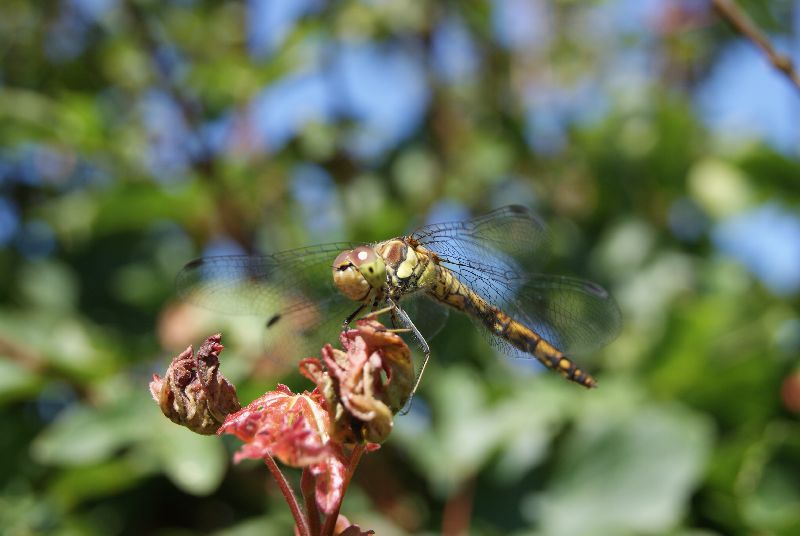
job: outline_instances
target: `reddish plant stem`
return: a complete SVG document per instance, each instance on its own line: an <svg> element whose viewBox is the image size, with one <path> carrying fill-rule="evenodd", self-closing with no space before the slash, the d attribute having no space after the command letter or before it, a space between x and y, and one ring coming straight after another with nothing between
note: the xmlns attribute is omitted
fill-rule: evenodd
<svg viewBox="0 0 800 536"><path fill-rule="evenodd" d="M264 457L265 463L275 479L288 504L294 518L297 530L300 536L312 536L309 530L308 524L300 508L290 484L286 479L271 456Z"/></svg>
<svg viewBox="0 0 800 536"><path fill-rule="evenodd" d="M332 536L343 500L348 487L357 466L366 448L363 444L356 444L350 456L341 495L342 499L331 514L326 517L324 526L321 532L322 536Z"/></svg>
<svg viewBox="0 0 800 536"><path fill-rule="evenodd" d="M712 0L712 4L717 13L737 31L757 46L767 57L770 63L777 69L783 73L800 89L800 77L789 57L778 52L764 34L741 8L732 0Z"/></svg>
<svg viewBox="0 0 800 536"><path fill-rule="evenodd" d="M442 532L443 536L460 536L469 533L471 517L474 504L475 483L474 478L470 479L462 483L461 487L448 500L444 508L442 524Z"/></svg>
<svg viewBox="0 0 800 536"><path fill-rule="evenodd" d="M304 467L302 472L301 481L301 489L305 505L306 514L311 534L315 536L320 535L320 514L317 506L315 494L315 479L308 467Z"/></svg>

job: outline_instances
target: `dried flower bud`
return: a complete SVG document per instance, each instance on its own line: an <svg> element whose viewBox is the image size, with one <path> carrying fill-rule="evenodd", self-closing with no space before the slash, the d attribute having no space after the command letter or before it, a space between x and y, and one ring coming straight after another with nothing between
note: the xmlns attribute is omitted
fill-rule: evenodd
<svg viewBox="0 0 800 536"><path fill-rule="evenodd" d="M348 443L361 442L380 443L386 440L393 426L392 416L406 404L413 385L414 374L408 347L398 334L386 330L382 324L372 319L363 319L356 322L356 328L342 333L340 339L344 352L327 345L322 349L322 361L312 358L301 361L299 371L316 383L327 402L333 423L331 433L337 441Z"/></svg>
<svg viewBox="0 0 800 536"><path fill-rule="evenodd" d="M152 395L164 414L172 421L200 434L214 434L229 413L236 411L241 407L234 388L219 371L219 354L224 347L220 343L221 335L217 334L207 338L195 356L191 346L172 360L163 379L155 374L149 386Z"/></svg>

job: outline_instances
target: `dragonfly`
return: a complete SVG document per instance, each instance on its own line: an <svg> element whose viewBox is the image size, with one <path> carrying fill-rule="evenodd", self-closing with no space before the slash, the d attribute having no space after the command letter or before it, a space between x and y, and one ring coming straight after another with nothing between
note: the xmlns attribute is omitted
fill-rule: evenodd
<svg viewBox="0 0 800 536"><path fill-rule="evenodd" d="M330 340L362 313L389 309L395 327L412 333L424 355L417 386L430 357L429 339L441 329L451 309L466 314L500 353L514 357L533 358L571 381L589 388L596 387L596 379L573 362L572 355L594 351L617 337L621 324L621 313L613 297L601 285L582 279L542 272L552 243L546 226L539 217L526 207L514 205L500 208L470 220L429 224L408 234L371 244L333 243L268 254L206 257L189 261L177 276L177 292L187 301L228 314L261 314L269 340L296 343L281 351L276 343L274 357L283 361L299 348L319 350L318 341Z"/></svg>

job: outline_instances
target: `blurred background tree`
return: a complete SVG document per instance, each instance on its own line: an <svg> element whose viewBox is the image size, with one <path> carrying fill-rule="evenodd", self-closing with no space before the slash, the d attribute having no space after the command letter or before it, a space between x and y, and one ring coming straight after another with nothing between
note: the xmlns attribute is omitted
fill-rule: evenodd
<svg viewBox="0 0 800 536"><path fill-rule="evenodd" d="M554 271L596 279L614 292L625 315L623 334L591 362L602 387L589 393L533 366L498 359L464 318L455 317L433 342L434 357L410 414L400 418L388 444L363 460L343 511L355 522L384 534L676 535L800 534L800 301L800 91L702 0L647 0L446 2L385 0L250 0L246 2L199 0L5 0L0 7L0 453L0 524L5 534L290 534L292 520L261 465L229 466L233 444L192 435L168 423L149 399L146 381L178 351L221 329L227 349L222 366L246 403L286 375L259 356L260 318L220 318L175 301L173 280L181 265L196 255L269 251L341 239L367 241L396 235L422 223L466 217L512 202L535 207L551 224L559 259ZM800 1L738 1L781 52L800 64Z"/></svg>

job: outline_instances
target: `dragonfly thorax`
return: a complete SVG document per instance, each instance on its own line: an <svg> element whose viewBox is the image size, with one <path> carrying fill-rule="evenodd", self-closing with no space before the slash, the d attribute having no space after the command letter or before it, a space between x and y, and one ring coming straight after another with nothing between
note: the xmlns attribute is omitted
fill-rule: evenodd
<svg viewBox="0 0 800 536"><path fill-rule="evenodd" d="M333 278L336 286L342 294L355 301L365 301L373 289L381 289L386 283L386 267L383 259L373 248L366 246L361 246L351 250L345 251L339 254L335 260L332 269Z"/></svg>

